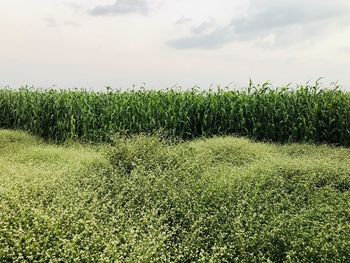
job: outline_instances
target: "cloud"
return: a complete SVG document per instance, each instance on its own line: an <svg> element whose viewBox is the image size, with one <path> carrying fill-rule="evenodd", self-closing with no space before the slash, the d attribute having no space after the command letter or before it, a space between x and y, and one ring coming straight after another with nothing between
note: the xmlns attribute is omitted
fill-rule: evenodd
<svg viewBox="0 0 350 263"><path fill-rule="evenodd" d="M90 15L97 16L113 16L130 14L135 13L143 14L147 14L149 9L148 3L144 0L117 0L114 4L110 5L103 5L97 6L91 10L89 12Z"/></svg>
<svg viewBox="0 0 350 263"><path fill-rule="evenodd" d="M68 20L66 22L65 20L63 24L64 26L73 27L80 27L82 26L78 23L74 21Z"/></svg>
<svg viewBox="0 0 350 263"><path fill-rule="evenodd" d="M183 16L174 23L177 25L181 25L192 21L192 19L188 18L187 18L184 16Z"/></svg>
<svg viewBox="0 0 350 263"><path fill-rule="evenodd" d="M43 21L46 25L47 27L52 28L61 28L62 26L69 27L75 27L77 28L82 26L78 23L74 21L70 20L66 20L62 22L63 21L57 21L55 18L51 17L47 17L43 19Z"/></svg>
<svg viewBox="0 0 350 263"><path fill-rule="evenodd" d="M71 8L73 11L78 12L84 9L85 8L81 5L76 4L68 2L63 2L63 4Z"/></svg>
<svg viewBox="0 0 350 263"><path fill-rule="evenodd" d="M52 28L57 27L57 23L55 19L51 17L46 17L48 18L44 18L43 20L47 27L51 27Z"/></svg>
<svg viewBox="0 0 350 263"><path fill-rule="evenodd" d="M236 37L232 31L229 26L225 27L219 27L213 31L209 33L205 34L193 34L189 36L178 39L172 40L167 42L168 45L174 48L181 49L203 48L205 49L218 48L225 44L236 40Z"/></svg>
<svg viewBox="0 0 350 263"><path fill-rule="evenodd" d="M285 1L270 1L266 2L257 10L246 18L233 19L231 23L235 28L236 32L239 34L247 34L272 30L293 25L305 25L319 21L323 21L340 15L344 15L344 6L340 5L339 3L344 1L320 1L316 3L311 1L304 2L299 0L289 1Z"/></svg>
<svg viewBox="0 0 350 263"><path fill-rule="evenodd" d="M239 41L246 41L263 39L269 36L270 43L275 45L291 43L317 35L321 34L332 25L337 24L349 23L350 12L349 5L345 0L337 0L329 1L325 0L315 1L308 1L296 0L292 1L286 0L271 0L267 1L257 0L251 0L249 8L246 16L232 19L230 23L226 25L217 27L208 32L204 23L202 31L200 26L197 31L192 28L190 36L172 40L166 43L171 47L179 49L202 48L218 48L228 43Z"/></svg>
<svg viewBox="0 0 350 263"><path fill-rule="evenodd" d="M191 28L191 32L194 34L202 34L206 32L212 28L216 26L216 23L214 19L210 19L212 20L205 21L199 25Z"/></svg>
<svg viewBox="0 0 350 263"><path fill-rule="evenodd" d="M350 46L341 46L343 47L339 47L338 50L339 51L346 54L350 54Z"/></svg>

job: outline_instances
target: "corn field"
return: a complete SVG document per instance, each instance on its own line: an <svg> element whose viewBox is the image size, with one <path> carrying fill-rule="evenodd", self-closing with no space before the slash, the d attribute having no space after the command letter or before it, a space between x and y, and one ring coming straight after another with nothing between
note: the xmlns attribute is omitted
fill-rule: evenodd
<svg viewBox="0 0 350 263"><path fill-rule="evenodd" d="M272 88L267 84L255 86L251 85L244 91L221 89L213 91L178 91L174 90L152 91L143 90L135 91L113 91L109 89L104 92L97 92L81 90L38 90L27 88L23 88L15 90L7 88L0 89L0 128L24 130L56 142L62 142L68 140L79 140L91 142L109 142L116 133L130 134L151 133L162 131L171 136L187 139L204 136L225 135L236 135L245 136L261 140L280 142L303 142L328 143L350 146L350 93L344 92L337 89L322 89L317 86L300 86L293 90L287 87L281 88Z"/></svg>

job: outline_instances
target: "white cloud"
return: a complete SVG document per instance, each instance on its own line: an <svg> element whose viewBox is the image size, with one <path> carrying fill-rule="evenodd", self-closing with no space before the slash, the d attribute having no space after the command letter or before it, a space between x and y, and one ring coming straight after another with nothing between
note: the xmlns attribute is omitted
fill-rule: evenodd
<svg viewBox="0 0 350 263"><path fill-rule="evenodd" d="M43 20L47 27L52 27L50 28L57 27L57 23L55 19L51 17L46 17L48 18L44 18Z"/></svg>
<svg viewBox="0 0 350 263"><path fill-rule="evenodd" d="M1 20L0 31L2 38L0 53L1 64L0 69L1 74L0 85L20 86L27 83L45 87L56 84L60 87L83 87L102 88L106 85L125 88L130 87L132 83L146 82L148 87L161 88L177 83L187 88L197 84L206 89L212 82L224 85L233 81L245 86L250 77L257 82L269 79L276 85L288 83L292 81L301 83L324 76L328 82L339 80L346 88L350 86L350 75L346 72L350 66L350 23L349 0L218 0L214 1L192 0L145 0L147 16L137 14L145 13L144 9L132 8L123 10L132 15L119 16L121 11L113 11L105 9L105 16L97 19L87 13L98 6L115 6L116 0L34 0L30 1L18 0L2 0L0 11ZM175 48L170 48L164 44L168 39ZM132 5L133 0L127 2L123 2Z"/></svg>
<svg viewBox="0 0 350 263"><path fill-rule="evenodd" d="M74 21L70 20L66 20L66 22L65 20L63 24L64 26L73 27L80 27L82 26L78 23Z"/></svg>
<svg viewBox="0 0 350 263"><path fill-rule="evenodd" d="M132 13L147 14L149 7L148 8L148 3L144 0L116 0L114 4L110 5L99 5L89 11L89 14L95 16L104 16L123 15L130 14Z"/></svg>
<svg viewBox="0 0 350 263"><path fill-rule="evenodd" d="M199 25L191 28L191 32L194 34L202 34L208 32L208 31L216 26L216 23L214 19L211 19L203 22Z"/></svg>
<svg viewBox="0 0 350 263"><path fill-rule="evenodd" d="M83 5L76 4L74 3L67 2L63 2L63 4L69 7L74 11L76 12L80 11L84 9Z"/></svg>
<svg viewBox="0 0 350 263"><path fill-rule="evenodd" d="M272 43L279 44L286 44L301 41L306 38L321 34L331 26L336 25L341 25L350 22L350 13L349 4L343 0L325 1L327 0L315 1L305 1L297 0L293 1L281 0L264 1L252 0L245 16L233 19L229 24L215 28L211 31L204 34L201 30L191 30L191 34L185 37L172 40L167 43L172 47L181 49L192 48L217 48L222 46L227 43L238 41L257 40L274 34L275 39Z"/></svg>
<svg viewBox="0 0 350 263"><path fill-rule="evenodd" d="M182 17L178 19L175 23L176 25L180 25L185 24L192 21L193 20L184 16L182 16Z"/></svg>

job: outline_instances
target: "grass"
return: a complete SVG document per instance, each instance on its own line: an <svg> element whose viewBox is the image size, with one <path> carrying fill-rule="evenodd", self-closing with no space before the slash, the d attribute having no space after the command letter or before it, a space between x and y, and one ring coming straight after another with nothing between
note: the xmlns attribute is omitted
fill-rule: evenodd
<svg viewBox="0 0 350 263"><path fill-rule="evenodd" d="M167 141L157 137L141 136L115 139L113 146L51 145L23 132L0 131L0 262L240 262L346 262L350 257L350 149L338 147L294 144L281 145L253 142L247 139L231 137L220 137L177 143Z"/></svg>

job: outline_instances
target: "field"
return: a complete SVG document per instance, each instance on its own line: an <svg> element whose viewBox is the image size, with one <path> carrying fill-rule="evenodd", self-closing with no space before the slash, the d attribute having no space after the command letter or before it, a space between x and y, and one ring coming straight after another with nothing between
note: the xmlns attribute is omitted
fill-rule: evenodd
<svg viewBox="0 0 350 263"><path fill-rule="evenodd" d="M49 143L24 132L0 130L0 262L227 262L347 262L350 256L350 149L323 145L317 146L302 144L277 145L228 136L178 142L160 137L141 135L116 138L110 145L89 145L72 142L59 145ZM61 140L60 130L50 131L50 122L36 123L34 118L31 123L27 118L18 119L18 127L27 124L26 130L38 133L34 128L47 123L48 127L42 130L43 135ZM47 110L40 114L50 112L52 105L47 103ZM24 91L10 95L27 96ZM65 94L52 93L53 99ZM50 96L37 92L35 96Z"/></svg>
<svg viewBox="0 0 350 263"><path fill-rule="evenodd" d="M288 87L274 88L267 84L256 86L251 85L248 89L241 91L224 89L212 91L179 91L175 90L155 91L140 90L136 91L113 91L109 89L104 92L96 92L80 90L59 91L55 90L38 90L23 88L18 90L6 89L0 89L0 128L25 130L44 138L56 142L62 142L72 140L78 140L88 142L110 142L116 133L129 135L143 133L152 134L160 132L169 136L187 140L200 137L210 137L220 135L239 135L266 141L283 142L302 142L325 143L350 146L350 93L341 91L335 87L328 89L322 89L317 84L313 86L300 86L294 89Z"/></svg>

